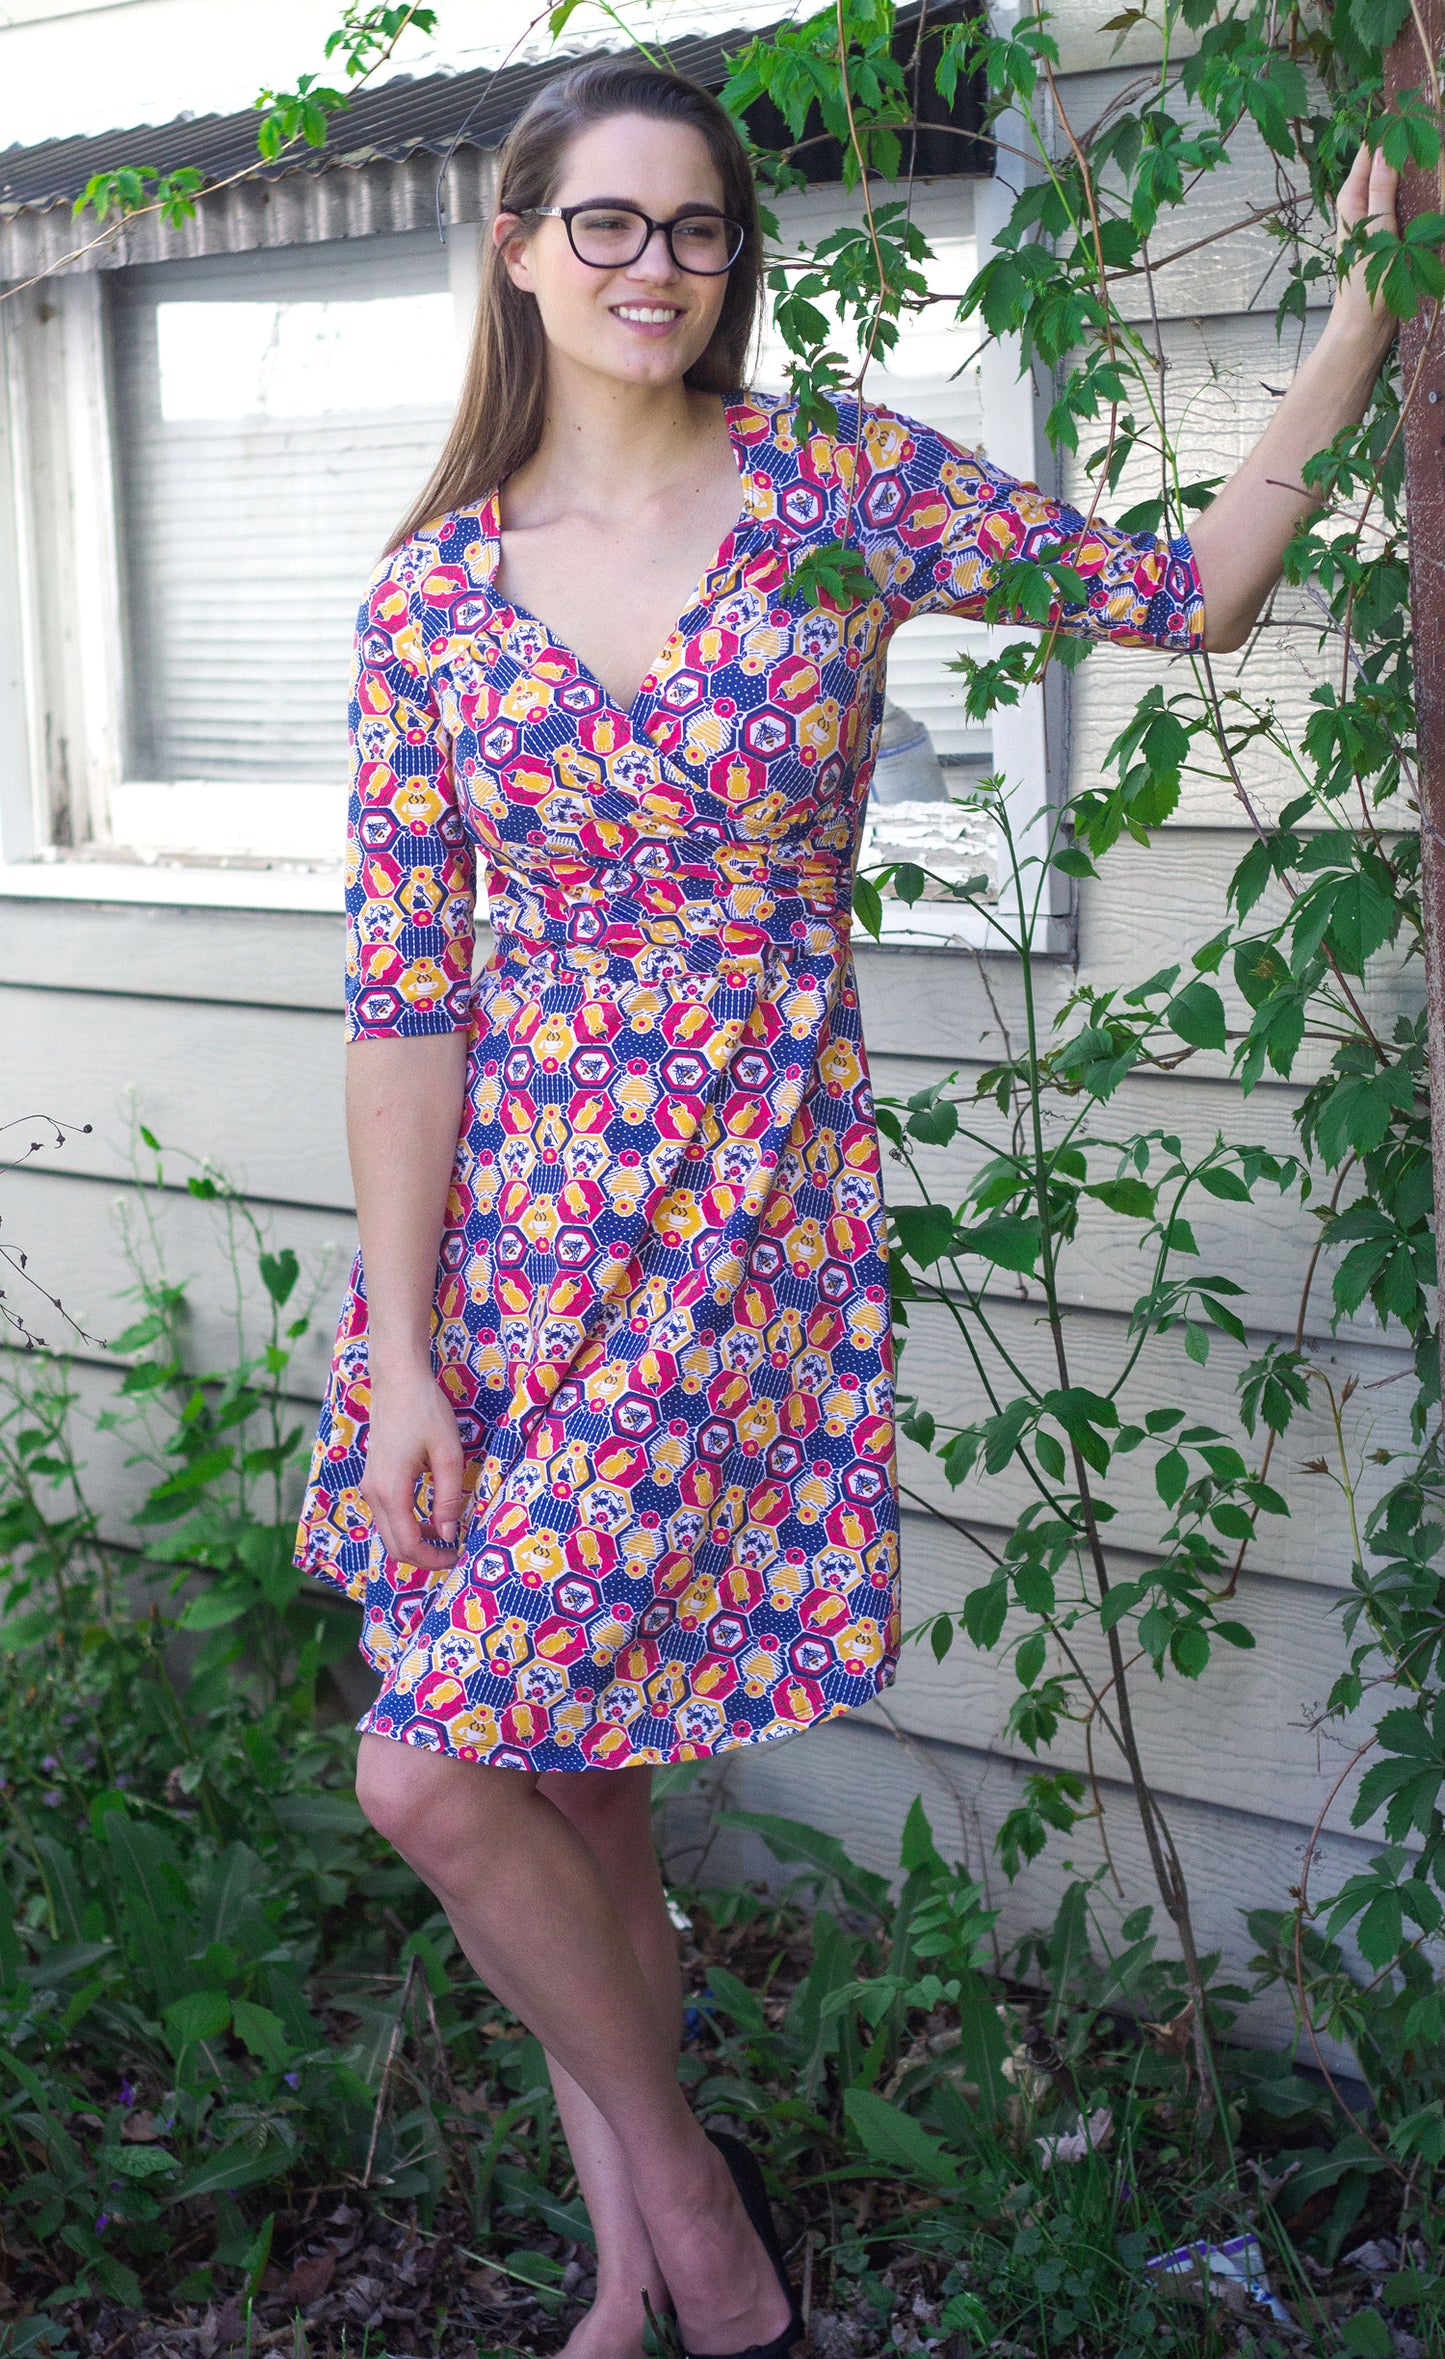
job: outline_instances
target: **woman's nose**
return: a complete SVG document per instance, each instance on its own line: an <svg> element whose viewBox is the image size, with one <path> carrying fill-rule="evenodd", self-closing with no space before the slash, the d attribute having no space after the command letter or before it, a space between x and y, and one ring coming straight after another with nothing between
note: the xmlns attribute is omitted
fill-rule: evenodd
<svg viewBox="0 0 1445 2359"><path fill-rule="evenodd" d="M628 267L630 274L658 283L676 276L677 268L672 256L665 229L659 225L651 231L641 254Z"/></svg>

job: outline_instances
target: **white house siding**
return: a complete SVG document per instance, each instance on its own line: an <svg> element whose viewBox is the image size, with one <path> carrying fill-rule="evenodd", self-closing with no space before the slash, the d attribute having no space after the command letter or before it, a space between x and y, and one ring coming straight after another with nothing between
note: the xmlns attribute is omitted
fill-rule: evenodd
<svg viewBox="0 0 1445 2359"><path fill-rule="evenodd" d="M308 1412L324 1372L328 1322L353 1237L341 1130L340 921L316 912L31 898L0 898L0 1109L52 1112L95 1128L3 1182L5 1230L95 1333L115 1329L123 1272L110 1211L131 1177L123 1090L155 1133L225 1164L304 1259L332 1251L327 1307L296 1365ZM1249 1954L1242 1909L1286 1902L1309 1831L1345 1754L1305 1725L1343 1660L1337 1608L1348 1586L1349 1548L1333 1492L1300 1470L1328 1441L1313 1415L1293 1428L1272 1469L1295 1514L1268 1526L1242 1584L1240 1612L1260 1636L1253 1654L1226 1651L1200 1684L1139 1682L1140 1731L1191 1883L1203 1941L1238 1966ZM922 1790L941 1841L987 1869L1008 1935L1047 1917L1070 1870L1099 1858L1087 1825L1005 1887L988 1843L1032 1762L1003 1735L1012 1677L960 1640L941 1667L926 1649L908 1649L896 1687L876 1705L801 1740L727 1758L669 1807L672 1857L687 1872L713 1787L737 1805L807 1818L842 1835L862 1864L887 1870L907 1803ZM1044 964L1045 1022L1081 974L1099 982L1136 981L1213 933L1249 821L1228 787L1194 781L1155 849L1120 848L1079 895L1075 953ZM1185 442L1193 473L1222 473L1244 452L1292 362L1275 347L1270 294L1256 316L1245 309L1274 249L1234 239L1179 266L1158 283L1172 410L1196 392ZM1016 1026L1020 981L1009 962L960 952L863 947L858 960L877 1089L901 1095L953 1069L966 1079L997 1052L993 1003ZM1287 1148L1301 1081L1266 1080L1243 1106L1222 1058L1198 1055L1177 1076L1131 1081L1114 1106L1120 1125L1163 1126L1197 1142L1220 1130ZM1292 1334L1313 1224L1294 1207L1263 1204L1244 1221L1220 1206L1199 1214L1202 1251L1250 1286L1249 1316L1257 1337ZM1143 1264L1118 1224L1100 1219L1071 1265L1070 1353L1085 1383L1115 1366ZM1332 1338L1324 1273L1306 1324L1318 1358L1361 1379L1372 1448L1404 1440L1407 1356L1366 1320ZM1069 783L1094 777L1127 700L1156 673L1152 658L1102 651L1076 680L1069 732ZM905 1516L905 1621L959 1602L984 1568L966 1537L910 1505ZM165 1207L173 1271L192 1280L197 1358L224 1353L227 1317L210 1229L180 1191ZM904 1357L904 1380L945 1415L972 1413L970 1380L945 1322L917 1314ZM1022 1502L1010 1478L953 1495L921 1452L902 1446L907 1486L995 1538ZM1227 1424L1231 1399L1227 1352L1198 1372L1162 1345L1145 1360L1140 1388L1152 1400L1182 1397ZM1308 631L1279 629L1251 664L1293 716L1304 706L1315 660ZM1271 193L1272 174L1248 156L1194 199L1181 243ZM1122 1572L1141 1564L1158 1519L1148 1480L1128 1462L1112 1550ZM1101 1759L1114 1855L1134 1900L1151 1896L1136 1819L1112 1764ZM1113 69L1066 72L1060 87L1074 122L1086 124L1123 78ZM90 1455L116 1538L125 1537L126 1478L114 1443L98 1435ZM1026 1361L1043 1350L1036 1308L1008 1285L996 1307ZM756 1843L721 1832L707 1852L707 1875L767 1866ZM110 1380L104 1352L86 1346L75 1362L82 1397L99 1402ZM1321 1859L1326 1880L1364 1857L1364 1838L1332 1832ZM1286 789L1261 758L1246 773L1264 808L1277 807ZM940 1183L968 1168L961 1151L928 1155ZM1262 2037L1283 2027L1281 2008L1255 2016ZM1089 55L1072 20L1065 64Z"/></svg>

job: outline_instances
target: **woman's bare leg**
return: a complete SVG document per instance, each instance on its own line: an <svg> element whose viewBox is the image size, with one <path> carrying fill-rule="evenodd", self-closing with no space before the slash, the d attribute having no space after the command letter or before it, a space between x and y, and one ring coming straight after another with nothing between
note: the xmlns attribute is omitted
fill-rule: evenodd
<svg viewBox="0 0 1445 2359"><path fill-rule="evenodd" d="M747 2218L726 2166L693 2116L677 2077L675 2033L660 2021L654 1998L598 1860L572 1823L538 1787L537 1773L486 1768L369 1735L362 1738L357 1789L367 1815L439 1896L470 1963L589 2096L621 2147L638 2206L677 2310L682 2342L692 2351L734 2352L775 2339L787 2323L788 2307L764 2248Z"/></svg>
<svg viewBox="0 0 1445 2359"><path fill-rule="evenodd" d="M632 2186L623 2148L583 2087L549 2053L548 2062L561 2120L593 2229L598 2257L596 2297L564 2347L565 2359L627 2359L642 2352L643 2288L656 2313L667 2304L668 2290ZM578 1830L598 1861L608 1889L623 1920L674 2053L680 2048L683 2000L676 1933L668 1915L661 1874L652 1839L650 1768L543 1773L538 1786Z"/></svg>

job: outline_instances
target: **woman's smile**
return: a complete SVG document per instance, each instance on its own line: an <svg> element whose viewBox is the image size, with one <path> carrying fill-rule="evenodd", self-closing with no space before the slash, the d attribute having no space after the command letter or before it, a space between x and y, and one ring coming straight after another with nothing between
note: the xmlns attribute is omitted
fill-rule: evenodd
<svg viewBox="0 0 1445 2359"><path fill-rule="evenodd" d="M666 333L683 315L682 306L654 303L646 304L633 301L608 306L613 316L630 326L654 335Z"/></svg>

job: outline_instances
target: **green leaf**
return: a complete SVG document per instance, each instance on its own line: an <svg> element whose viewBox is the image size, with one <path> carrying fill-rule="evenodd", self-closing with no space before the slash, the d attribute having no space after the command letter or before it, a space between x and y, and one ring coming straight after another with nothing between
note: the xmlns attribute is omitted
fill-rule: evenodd
<svg viewBox="0 0 1445 2359"><path fill-rule="evenodd" d="M1176 1446L1162 1455L1155 1467L1155 1483L1160 1498L1166 1506L1172 1508L1181 1496L1188 1482L1188 1470L1186 1458Z"/></svg>
<svg viewBox="0 0 1445 2359"><path fill-rule="evenodd" d="M200 2196L234 2192L276 2176L293 2164L292 2149L279 2142L258 2154L253 2147L239 2141L205 2158L170 2186L166 2199L171 2206Z"/></svg>
<svg viewBox="0 0 1445 2359"><path fill-rule="evenodd" d="M208 1989L190 1993L165 2008L163 2018L173 2051L178 2057L199 2043L224 2035L231 2021L231 2002L223 1990Z"/></svg>
<svg viewBox="0 0 1445 2359"><path fill-rule="evenodd" d="M273 2070L282 2071L290 2064L294 2052L281 2019L270 2009L238 1997L232 2004L232 2023L235 2032L252 2054Z"/></svg>
<svg viewBox="0 0 1445 2359"><path fill-rule="evenodd" d="M782 1864L803 1864L827 1881L834 1882L845 1899L877 1917L885 1916L889 1905L889 1885L885 1878L854 1864L840 1840L812 1827L774 1814L729 1810L719 1813L716 1824L741 1828L759 1834Z"/></svg>
<svg viewBox="0 0 1445 2359"><path fill-rule="evenodd" d="M940 2141L930 2134L912 2117L871 2090L852 2086L844 2092L844 2109L851 2129L870 2160L888 2165L930 2185L951 2188L958 2183L957 2166Z"/></svg>
<svg viewBox="0 0 1445 2359"><path fill-rule="evenodd" d="M137 2181L167 2177L178 2173L182 2167L177 2157L162 2147L148 2144L125 2144L106 2151L105 2167L116 2174Z"/></svg>
<svg viewBox="0 0 1445 2359"><path fill-rule="evenodd" d="M1209 1193L1220 1200L1234 1202L1251 1202L1251 1190L1241 1176L1229 1168L1215 1165L1200 1171L1197 1175L1199 1184Z"/></svg>
<svg viewBox="0 0 1445 2359"><path fill-rule="evenodd" d="M1157 1200L1157 1191L1138 1178L1125 1175L1116 1179L1087 1186L1083 1193L1100 1201L1109 1209L1132 1218L1148 1219L1153 1216Z"/></svg>
<svg viewBox="0 0 1445 2359"><path fill-rule="evenodd" d="M1339 2324L1338 2331L1341 2347L1355 2359L1393 2359L1395 2344L1389 2327L1376 2309L1366 2309L1354 2313Z"/></svg>
<svg viewBox="0 0 1445 2359"><path fill-rule="evenodd" d="M855 876L853 886L853 906L855 914L868 933L876 940L880 938L883 916L883 903L879 891L867 876L860 873Z"/></svg>
<svg viewBox="0 0 1445 2359"><path fill-rule="evenodd" d="M295 1287L299 1274L299 1261L294 1251L288 1247L275 1256L264 1252L259 1256L258 1267L268 1295L279 1307L285 1304Z"/></svg>
<svg viewBox="0 0 1445 2359"><path fill-rule="evenodd" d="M1177 1035L1191 1045L1208 1050L1224 1050L1227 1045L1225 1010L1219 993L1211 984L1197 978L1171 1001L1166 1011L1166 1019Z"/></svg>
<svg viewBox="0 0 1445 2359"><path fill-rule="evenodd" d="M946 1206L931 1203L918 1206L897 1206L892 1215L900 1243L905 1254L920 1267L926 1267L948 1254L953 1246L956 1224L954 1215Z"/></svg>

